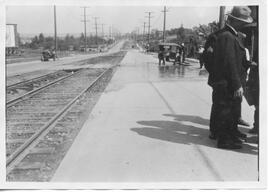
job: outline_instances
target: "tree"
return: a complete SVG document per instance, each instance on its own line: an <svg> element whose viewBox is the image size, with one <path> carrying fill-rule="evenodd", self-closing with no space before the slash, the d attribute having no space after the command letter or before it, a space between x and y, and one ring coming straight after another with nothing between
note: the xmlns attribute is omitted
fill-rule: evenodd
<svg viewBox="0 0 270 192"><path fill-rule="evenodd" d="M42 45L44 49L51 49L54 45L54 38L52 37L47 37L44 39L44 43Z"/></svg>
<svg viewBox="0 0 270 192"><path fill-rule="evenodd" d="M82 43L85 41L84 33L81 33L81 35L79 39L81 44Z"/></svg>
<svg viewBox="0 0 270 192"><path fill-rule="evenodd" d="M18 45L20 48L23 44L21 40L20 34L18 33L17 32Z"/></svg>
<svg viewBox="0 0 270 192"><path fill-rule="evenodd" d="M40 33L38 38L39 42L40 43L44 43L45 38L44 37L43 33Z"/></svg>
<svg viewBox="0 0 270 192"><path fill-rule="evenodd" d="M70 38L71 41L74 41L75 39L73 35L71 35Z"/></svg>
<svg viewBox="0 0 270 192"><path fill-rule="evenodd" d="M68 45L69 42L70 44L70 38L69 34L67 34L64 39Z"/></svg>
<svg viewBox="0 0 270 192"><path fill-rule="evenodd" d="M38 44L39 42L38 37L36 36L32 39L32 43Z"/></svg>
<svg viewBox="0 0 270 192"><path fill-rule="evenodd" d="M218 23L215 21L212 22L207 25L211 28L211 33L212 33L218 30L219 28Z"/></svg>
<svg viewBox="0 0 270 192"><path fill-rule="evenodd" d="M177 37L178 41L184 42L182 41L184 41L186 36L184 27L183 26L182 24L181 26L178 30L177 33Z"/></svg>
<svg viewBox="0 0 270 192"><path fill-rule="evenodd" d="M198 27L194 27L193 30L196 34L202 36L206 38L208 36L219 28L217 22L213 21L215 22L212 22L207 25L199 25Z"/></svg>
<svg viewBox="0 0 270 192"><path fill-rule="evenodd" d="M34 49L38 48L39 41L37 36L35 36L32 40L29 46L30 46L30 48Z"/></svg>

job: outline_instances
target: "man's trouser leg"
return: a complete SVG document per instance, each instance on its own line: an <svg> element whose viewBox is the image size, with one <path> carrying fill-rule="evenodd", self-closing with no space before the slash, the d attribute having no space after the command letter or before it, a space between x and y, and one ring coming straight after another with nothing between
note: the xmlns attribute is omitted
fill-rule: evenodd
<svg viewBox="0 0 270 192"><path fill-rule="evenodd" d="M212 118L212 125L211 129L215 131L217 135L218 140L223 142L230 139L231 132L233 120L232 111L232 107L231 96L229 92L226 87L219 87L213 89L213 106L212 110L213 114ZM211 124L211 119L210 122Z"/></svg>
<svg viewBox="0 0 270 192"><path fill-rule="evenodd" d="M217 98L216 93L217 95L216 90L213 89L212 92L212 104L210 118L210 134L212 138L216 138L217 134L216 130L217 128L216 122L217 122L216 118L217 118L216 116L218 112L218 105L217 101L216 96Z"/></svg>
<svg viewBox="0 0 270 192"><path fill-rule="evenodd" d="M233 136L238 130L238 122L241 115L241 107L242 97L235 97L237 98L232 98L232 130L233 128L232 132Z"/></svg>

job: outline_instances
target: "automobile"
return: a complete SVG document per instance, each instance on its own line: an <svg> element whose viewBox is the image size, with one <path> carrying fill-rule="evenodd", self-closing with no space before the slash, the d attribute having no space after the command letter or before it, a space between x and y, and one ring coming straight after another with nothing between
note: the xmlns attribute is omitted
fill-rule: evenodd
<svg viewBox="0 0 270 192"><path fill-rule="evenodd" d="M171 60L175 62L176 59L177 61L177 56L179 52L180 49L181 51L181 46L175 43L161 43L157 46L159 47L159 51L163 51L164 56L166 61L170 61Z"/></svg>
<svg viewBox="0 0 270 192"><path fill-rule="evenodd" d="M55 53L49 50L45 50L43 51L42 52L41 61L49 61L49 59L51 59L55 60Z"/></svg>

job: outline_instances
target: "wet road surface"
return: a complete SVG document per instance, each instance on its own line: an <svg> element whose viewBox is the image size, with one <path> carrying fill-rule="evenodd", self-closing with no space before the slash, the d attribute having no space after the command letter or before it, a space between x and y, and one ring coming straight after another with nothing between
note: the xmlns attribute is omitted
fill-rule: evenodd
<svg viewBox="0 0 270 192"><path fill-rule="evenodd" d="M199 64L191 60L184 66L173 66L171 62L166 66L158 66L157 58L149 54L142 53L137 50L130 50L122 61L114 76L77 137L70 150L56 172L52 182L173 182L196 181L258 181L258 146L253 143L245 143L241 150L224 150L216 148L216 142L208 138L209 130L209 117L211 105L211 90L207 83L207 73L199 68ZM253 121L253 109L244 101L242 107L242 116L247 120ZM246 133L249 128L242 128Z"/></svg>

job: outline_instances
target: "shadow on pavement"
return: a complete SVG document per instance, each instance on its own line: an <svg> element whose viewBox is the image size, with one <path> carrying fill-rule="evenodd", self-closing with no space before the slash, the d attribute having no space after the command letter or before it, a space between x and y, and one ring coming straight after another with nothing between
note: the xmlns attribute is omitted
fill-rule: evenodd
<svg viewBox="0 0 270 192"><path fill-rule="evenodd" d="M208 126L209 126L209 122L211 122L207 119L205 119L203 118L198 116L184 115L180 115L168 114L164 114L164 116L173 117L174 117L174 120L177 121L188 121L194 123L203 125Z"/></svg>
<svg viewBox="0 0 270 192"><path fill-rule="evenodd" d="M166 116L170 116L175 118L174 121L155 120L151 121L137 121L137 123L144 126L139 128L132 128L130 129L140 135L156 139L182 144L191 145L191 144L207 146L208 147L212 147L216 148L216 141L208 139L209 129L201 128L200 125L204 126L209 125L209 120L201 118L197 116L183 115L163 114ZM241 153L245 153L249 154L258 155L258 148L254 146L244 143L242 149L236 150L232 150ZM187 125L182 122L188 122L195 123L195 125Z"/></svg>

